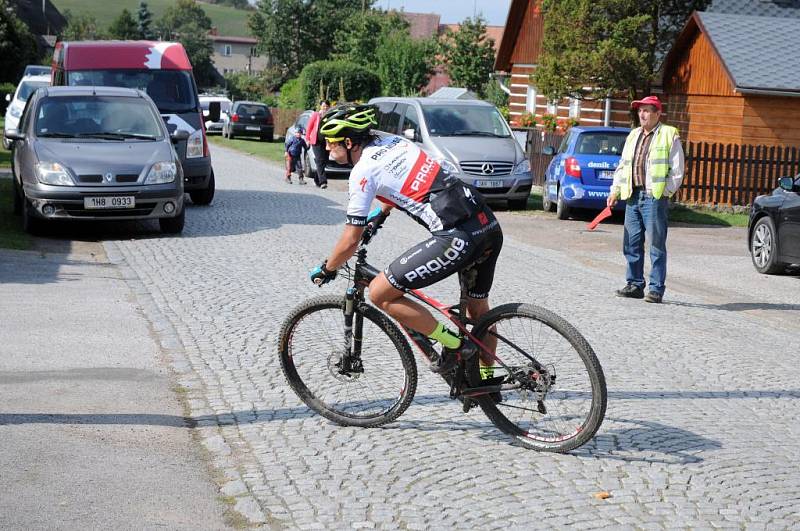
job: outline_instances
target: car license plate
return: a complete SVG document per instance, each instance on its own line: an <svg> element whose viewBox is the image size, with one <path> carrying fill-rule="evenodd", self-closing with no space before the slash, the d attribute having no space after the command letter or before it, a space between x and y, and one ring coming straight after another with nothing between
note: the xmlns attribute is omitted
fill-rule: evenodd
<svg viewBox="0 0 800 531"><path fill-rule="evenodd" d="M503 180L475 180L474 185L479 188L498 188L503 187Z"/></svg>
<svg viewBox="0 0 800 531"><path fill-rule="evenodd" d="M246 130L251 131L259 131L260 129L260 127L256 126L246 126Z"/></svg>
<svg viewBox="0 0 800 531"><path fill-rule="evenodd" d="M614 174L614 170L601 170L603 171L598 171L598 178L601 179L613 179Z"/></svg>
<svg viewBox="0 0 800 531"><path fill-rule="evenodd" d="M84 207L87 209L107 209L130 208L135 208L135 198L132 196L98 196L96 197L84 197Z"/></svg>

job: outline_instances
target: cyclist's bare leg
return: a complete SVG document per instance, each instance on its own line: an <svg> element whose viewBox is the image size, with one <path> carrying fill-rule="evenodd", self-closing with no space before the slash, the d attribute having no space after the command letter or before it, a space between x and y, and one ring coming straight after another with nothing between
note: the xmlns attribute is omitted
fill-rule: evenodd
<svg viewBox="0 0 800 531"><path fill-rule="evenodd" d="M476 299L468 298L467 303L467 316L475 322L476 322L485 314L490 310L488 298ZM495 353L497 344L496 336L488 335L484 337L482 342L490 352ZM487 366L493 365L493 359L481 350L481 364Z"/></svg>
<svg viewBox="0 0 800 531"><path fill-rule="evenodd" d="M369 297L371 302L406 327L428 336L432 333L437 326L438 322L430 312L421 305L404 297L404 293L390 285L383 272L369 284Z"/></svg>

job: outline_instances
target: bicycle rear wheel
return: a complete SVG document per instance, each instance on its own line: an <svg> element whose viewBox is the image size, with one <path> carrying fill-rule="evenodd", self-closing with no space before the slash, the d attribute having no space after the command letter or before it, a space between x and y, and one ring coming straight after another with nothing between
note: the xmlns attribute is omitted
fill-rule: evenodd
<svg viewBox="0 0 800 531"><path fill-rule="evenodd" d="M493 336L497 339L496 356L511 368L511 374L503 367L495 364L492 383L516 384L527 379L528 384L489 395L485 394L475 397L486 415L502 431L512 436L523 445L541 451L566 452L583 445L593 437L603 420L607 401L607 392L603 371L589 343L573 326L553 312L537 306L525 304L506 304L491 310L476 325L472 333L483 343ZM468 369L472 386L481 385L478 363L474 362Z"/></svg>
<svg viewBox="0 0 800 531"><path fill-rule="evenodd" d="M415 393L417 381L416 365L409 344L397 326L385 315L375 308L365 303L358 304L355 312L363 317L361 352L363 372L351 371L341 374L341 364L345 343L343 310L344 296L321 296L310 299L294 310L282 325L279 341L279 352L282 369L292 389L307 406L329 420L346 426L374 427L393 421L407 409Z"/></svg>

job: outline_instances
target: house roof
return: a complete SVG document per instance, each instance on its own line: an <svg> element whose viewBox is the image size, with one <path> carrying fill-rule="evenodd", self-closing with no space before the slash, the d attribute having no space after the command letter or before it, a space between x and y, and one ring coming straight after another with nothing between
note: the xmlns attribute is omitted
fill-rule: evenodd
<svg viewBox="0 0 800 531"><path fill-rule="evenodd" d="M212 42L233 43L248 44L253 45L257 44L258 40L254 38L247 37L216 35L211 34L207 36Z"/></svg>
<svg viewBox="0 0 800 531"><path fill-rule="evenodd" d="M443 99L462 99L460 100L478 99L477 95L473 92L465 88L455 87L441 87L429 96L430 98Z"/></svg>
<svg viewBox="0 0 800 531"><path fill-rule="evenodd" d="M509 71L511 68L511 59L514 49L528 5L536 0L512 0L506 22L504 31L501 38L496 46L497 50L496 59L494 69L497 71Z"/></svg>
<svg viewBox="0 0 800 531"><path fill-rule="evenodd" d="M728 14L734 14L752 16L784 17L800 18L800 2L793 0L713 0L710 6L705 9L706 12Z"/></svg>
<svg viewBox="0 0 800 531"><path fill-rule="evenodd" d="M17 15L21 20L27 24L31 32L36 35L55 34L61 33L66 24L66 19L49 0L11 0L11 4L15 9Z"/></svg>
<svg viewBox="0 0 800 531"><path fill-rule="evenodd" d="M398 13L407 19L410 25L409 29L410 35L413 39L424 39L436 36L439 32L440 20L440 15L432 13L413 13L401 11Z"/></svg>
<svg viewBox="0 0 800 531"><path fill-rule="evenodd" d="M705 34L721 61L735 90L741 93L783 95L800 95L800 57L796 52L796 37L800 32L800 19L699 12L695 12L687 23L665 61L664 72L668 75L692 38L699 31Z"/></svg>

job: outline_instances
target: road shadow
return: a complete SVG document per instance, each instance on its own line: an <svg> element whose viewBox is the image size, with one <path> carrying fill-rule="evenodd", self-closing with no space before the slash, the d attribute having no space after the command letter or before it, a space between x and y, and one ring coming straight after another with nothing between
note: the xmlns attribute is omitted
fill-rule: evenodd
<svg viewBox="0 0 800 531"><path fill-rule="evenodd" d="M756 310L800 311L800 304L775 303L761 302L741 302L735 303L713 304L692 303L677 301L663 301L662 304L693 308L733 312L738 312Z"/></svg>

